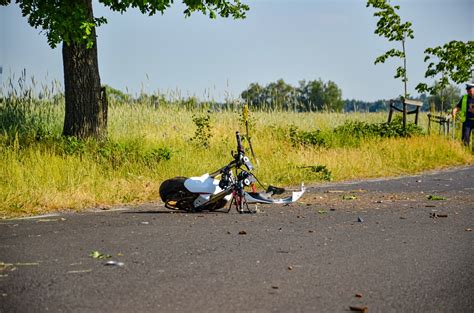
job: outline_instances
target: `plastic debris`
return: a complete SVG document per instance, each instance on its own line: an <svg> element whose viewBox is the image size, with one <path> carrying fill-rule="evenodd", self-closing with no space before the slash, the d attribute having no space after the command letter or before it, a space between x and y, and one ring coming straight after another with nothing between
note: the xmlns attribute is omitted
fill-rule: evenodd
<svg viewBox="0 0 474 313"><path fill-rule="evenodd" d="M116 266L120 267L124 266L124 263L123 262L119 262L111 260L109 261L108 261L103 265L108 266Z"/></svg>
<svg viewBox="0 0 474 313"><path fill-rule="evenodd" d="M365 221L359 216L357 220L357 222L363 223Z"/></svg>

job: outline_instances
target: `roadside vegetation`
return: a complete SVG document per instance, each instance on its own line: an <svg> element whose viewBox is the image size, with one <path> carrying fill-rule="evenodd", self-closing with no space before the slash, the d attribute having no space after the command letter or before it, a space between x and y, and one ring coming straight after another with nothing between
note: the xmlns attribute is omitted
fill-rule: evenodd
<svg viewBox="0 0 474 313"><path fill-rule="evenodd" d="M215 170L228 162L235 147L235 131L239 130L245 135L244 119L249 123L253 146L259 162L255 173L262 182L275 185L298 185L303 181L308 184L332 180L337 181L361 178L392 176L473 163L473 155L457 141L436 134L427 135L424 113L420 127L410 124L404 130L400 120L385 125L386 113L338 113L308 112L302 113L277 111L267 112L250 112L250 116L243 116L241 103L229 102L224 110L211 103L200 103L192 99L170 99L165 97L143 95L133 99L113 92L109 93L109 116L108 139L100 141L93 139L82 140L61 136L64 117L64 100L57 85L42 87L39 93L34 92L35 88L3 89L0 95L0 213L2 218L46 213L57 210L77 210L94 207L105 208L116 205L159 201L158 187L163 180L176 176L194 176Z"/></svg>

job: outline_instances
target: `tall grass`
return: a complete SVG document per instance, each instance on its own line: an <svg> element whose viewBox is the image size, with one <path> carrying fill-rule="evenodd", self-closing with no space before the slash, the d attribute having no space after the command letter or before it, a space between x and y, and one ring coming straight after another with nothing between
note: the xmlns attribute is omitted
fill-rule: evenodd
<svg viewBox="0 0 474 313"><path fill-rule="evenodd" d="M196 176L219 168L231 160L230 150L235 150L235 130L243 131L239 110L209 111L197 109L183 109L169 102L159 104L146 102L118 103L112 101L109 110L109 140L104 142L86 141L60 137L64 111L64 99L58 94L42 92L44 96L7 93L3 90L0 101L0 217L9 217L44 213L58 210L76 210L127 203L159 202L158 187L163 180L176 176ZM320 181L324 178L310 167L323 164L330 172L333 180L401 175L436 168L473 163L473 156L456 141L436 135L387 138L364 137L348 142L340 139L334 131L336 127L347 124L347 120L381 124L387 118L385 113L345 114L327 113L253 112L250 116L253 146L260 163L255 172L258 178L265 183L277 185L296 185L303 181L307 184ZM290 130L293 126L303 133L319 130L331 144L323 145L301 144L291 139ZM205 149L200 141L190 140L195 136L196 126L192 119L197 116L209 116L210 134ZM422 125L426 125L426 120L422 118Z"/></svg>

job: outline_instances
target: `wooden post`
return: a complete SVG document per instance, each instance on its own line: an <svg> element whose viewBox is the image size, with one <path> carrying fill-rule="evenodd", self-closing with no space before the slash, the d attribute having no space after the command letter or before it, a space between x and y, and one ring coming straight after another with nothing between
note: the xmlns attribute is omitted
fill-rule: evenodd
<svg viewBox="0 0 474 313"><path fill-rule="evenodd" d="M407 105L405 101L403 101L403 128L405 131L406 127L407 111Z"/></svg>
<svg viewBox="0 0 474 313"><path fill-rule="evenodd" d="M391 122L394 109L393 108L393 100L390 100L390 108L389 112L388 119L387 123L390 124Z"/></svg>
<svg viewBox="0 0 474 313"><path fill-rule="evenodd" d="M431 120L431 113L428 113L428 134L430 134Z"/></svg>
<svg viewBox="0 0 474 313"><path fill-rule="evenodd" d="M420 106L418 106L416 107L415 120L415 124L418 125L418 120L419 116Z"/></svg>

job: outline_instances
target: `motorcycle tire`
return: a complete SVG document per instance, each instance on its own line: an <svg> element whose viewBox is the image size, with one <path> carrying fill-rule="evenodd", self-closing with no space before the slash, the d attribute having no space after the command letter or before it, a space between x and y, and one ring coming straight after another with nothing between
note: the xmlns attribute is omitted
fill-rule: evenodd
<svg viewBox="0 0 474 313"><path fill-rule="evenodd" d="M193 193L189 191L185 188L184 183L187 178L185 177L174 177L176 178L169 179L163 182L160 186L159 192L162 200L165 204L165 207L169 209L177 209L189 211L193 211L193 203L198 196L198 195Z"/></svg>
<svg viewBox="0 0 474 313"><path fill-rule="evenodd" d="M223 199L221 199L215 203L207 205L202 208L202 210L213 211L215 211L225 207L228 202L227 200Z"/></svg>

